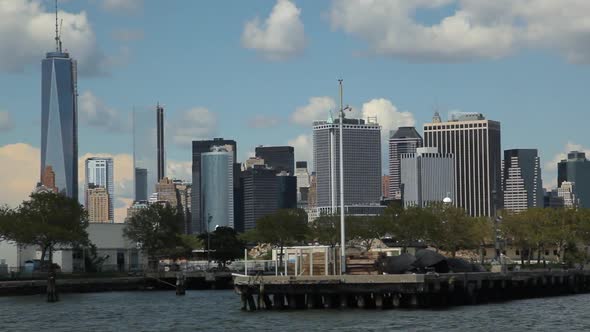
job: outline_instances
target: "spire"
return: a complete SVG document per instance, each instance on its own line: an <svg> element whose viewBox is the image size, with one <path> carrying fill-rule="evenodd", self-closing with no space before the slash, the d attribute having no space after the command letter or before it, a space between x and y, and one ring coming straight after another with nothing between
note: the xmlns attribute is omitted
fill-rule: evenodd
<svg viewBox="0 0 590 332"><path fill-rule="evenodd" d="M441 123L441 119L439 113L440 112L435 112L433 118L433 123Z"/></svg>
<svg viewBox="0 0 590 332"><path fill-rule="evenodd" d="M57 0L55 0L55 36L56 48L56 52L59 52L60 50L59 44L59 40L58 21L58 5Z"/></svg>

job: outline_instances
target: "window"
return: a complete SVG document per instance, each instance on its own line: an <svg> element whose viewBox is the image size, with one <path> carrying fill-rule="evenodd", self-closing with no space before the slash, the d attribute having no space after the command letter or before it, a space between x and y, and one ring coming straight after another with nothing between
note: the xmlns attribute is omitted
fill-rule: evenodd
<svg viewBox="0 0 590 332"><path fill-rule="evenodd" d="M517 249L515 252L515 255L520 255L520 250Z"/></svg>

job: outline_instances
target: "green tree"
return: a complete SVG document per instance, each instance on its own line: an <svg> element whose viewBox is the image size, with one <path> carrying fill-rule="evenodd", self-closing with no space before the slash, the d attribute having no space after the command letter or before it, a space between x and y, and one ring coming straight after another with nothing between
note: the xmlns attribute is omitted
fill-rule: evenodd
<svg viewBox="0 0 590 332"><path fill-rule="evenodd" d="M514 246L520 250L521 262L524 266L525 260L525 252L530 250L530 248L534 245L532 237L532 231L530 223L524 218L522 214L514 213L507 211L501 211L502 218L502 222L500 226L500 229L505 239Z"/></svg>
<svg viewBox="0 0 590 332"><path fill-rule="evenodd" d="M283 250L285 246L303 242L306 238L308 234L307 215L302 209L281 209L273 214L262 217L257 222L255 228L247 232L243 236L244 239L260 243L269 243L274 246L280 248L279 262L281 266L283 259Z"/></svg>
<svg viewBox="0 0 590 332"><path fill-rule="evenodd" d="M431 243L437 248L451 253L454 258L458 250L469 250L478 249L480 242L476 235L476 225L472 217L467 214L464 209L449 205L434 205L432 208L433 214L436 215L436 222L433 229L437 230L430 234Z"/></svg>
<svg viewBox="0 0 590 332"><path fill-rule="evenodd" d="M211 258L215 261L219 262L221 265L225 266L235 259L243 256L245 245L243 241L239 238L237 233L233 228L227 227L217 227L214 232L211 232L209 241L207 240L208 234L204 233L199 235L199 240L201 240L207 250L210 250L207 246L209 242L211 246Z"/></svg>
<svg viewBox="0 0 590 332"><path fill-rule="evenodd" d="M331 247L335 247L339 243L340 239L340 217L337 215L333 215L323 214L316 219L309 225L309 229L310 239L319 243L323 245L327 245Z"/></svg>
<svg viewBox="0 0 590 332"><path fill-rule="evenodd" d="M128 220L123 230L124 236L130 240L139 244L148 257L148 264L152 269L157 267L159 257L169 257L173 258L181 256L186 252L186 247L180 235L183 225L183 215L170 205L152 204L145 208L140 210Z"/></svg>
<svg viewBox="0 0 590 332"><path fill-rule="evenodd" d="M2 221L0 221L0 236L8 240L24 245L38 246L41 251L41 266L43 266L47 257L50 272L53 272L53 254L55 250L80 246L84 247L89 245L88 235L86 231L88 224L87 213L77 200L61 194L51 193L35 193L30 195L30 200L24 202L14 210L3 208L0 213Z"/></svg>
<svg viewBox="0 0 590 332"><path fill-rule="evenodd" d="M383 217L389 225L393 238L403 247L404 253L407 249L407 247L416 243L428 243L436 232L436 217L431 209L426 209L416 206L410 206L404 210L399 207L391 206L385 210Z"/></svg>
<svg viewBox="0 0 590 332"><path fill-rule="evenodd" d="M380 216L353 216L346 219L347 224L346 235L346 239L355 240L359 242L365 251L369 251L376 239L381 239L392 230L392 226L388 219Z"/></svg>

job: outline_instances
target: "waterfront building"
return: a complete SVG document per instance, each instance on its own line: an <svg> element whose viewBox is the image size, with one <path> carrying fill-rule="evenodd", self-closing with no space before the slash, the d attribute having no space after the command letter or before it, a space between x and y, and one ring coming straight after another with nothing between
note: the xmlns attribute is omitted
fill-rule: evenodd
<svg viewBox="0 0 590 332"><path fill-rule="evenodd" d="M102 186L98 186L93 184L87 185L86 194L87 203L86 207L88 212L88 218L89 222L106 223L111 223L114 221L110 216L110 199L109 194L106 188Z"/></svg>
<svg viewBox="0 0 590 332"><path fill-rule="evenodd" d="M373 117L367 121L360 119L344 119L343 130L344 188L344 206L349 211L370 211L375 210L383 211L380 205L381 193L381 127ZM316 214L337 212L331 210L332 201L331 178L332 162L334 166L336 183L334 193L335 198L339 203L340 181L340 164L339 119L313 122L313 144L314 166L317 178L316 191ZM331 141L333 131L335 152L333 161L331 158Z"/></svg>
<svg viewBox="0 0 590 332"><path fill-rule="evenodd" d="M191 219L191 229L192 233L202 233L207 231L207 216L203 214L201 194L201 154L210 152L212 147L217 146L222 146L229 152L231 152L234 163L237 159L237 145L235 140L226 140L222 138L215 138L211 140L192 141L192 174ZM234 223L240 224L240 200L236 198L240 190L239 186L240 184L239 178L240 164L235 162L234 167L233 191L234 201Z"/></svg>
<svg viewBox="0 0 590 332"><path fill-rule="evenodd" d="M51 187L68 196L77 199L78 195L78 147L77 70L77 62L70 57L69 53L62 51L62 41L56 34L56 51L46 53L46 58L42 60L41 83L41 155L40 176L42 184L44 174L50 167L53 173L54 183Z"/></svg>
<svg viewBox="0 0 590 332"><path fill-rule="evenodd" d="M455 159L455 202L457 206L463 208L472 216L491 216L500 208L503 202L501 188L501 148L500 123L496 121L486 120L482 114L476 113L469 113L463 114L446 122L441 121L440 116L436 113L432 123L424 123L424 145L438 148L443 155L453 154Z"/></svg>
<svg viewBox="0 0 590 332"><path fill-rule="evenodd" d="M401 154L408 153L415 153L416 149L423 146L423 139L414 127L400 127L390 132L389 145L389 183L388 194L382 196L397 200L401 200L401 172L400 168Z"/></svg>
<svg viewBox="0 0 590 332"><path fill-rule="evenodd" d="M442 202L447 197L454 201L455 197L454 193L455 185L455 165L453 155L449 153L443 154L438 152L438 148L427 147L425 148L417 148L415 153L404 153L399 156L401 168L400 178L401 182L402 196L404 207L416 206L423 207Z"/></svg>
<svg viewBox="0 0 590 332"><path fill-rule="evenodd" d="M255 156L264 160L265 164L269 167L275 169L277 174L284 171L291 175L295 175L294 164L294 148L290 146L271 146L267 147L261 146L255 147Z"/></svg>
<svg viewBox="0 0 590 332"><path fill-rule="evenodd" d="M85 188L86 192L85 199L85 206L88 207L89 205L87 190L92 187L102 187L106 189L108 196L108 219L110 222L114 222L114 163L112 158L104 157L92 157L85 160Z"/></svg>
<svg viewBox="0 0 590 332"><path fill-rule="evenodd" d="M208 232L214 231L217 226L228 227L234 227L234 196L233 192L234 166L233 151L228 151L224 146L213 146L210 152L201 153L201 181L200 185L202 214L206 221L205 228Z"/></svg>
<svg viewBox="0 0 590 332"><path fill-rule="evenodd" d="M278 198L279 199L278 206L279 209L293 209L297 208L297 177L292 175L285 171L280 172L282 173L277 174L278 188L279 193Z"/></svg>
<svg viewBox="0 0 590 332"><path fill-rule="evenodd" d="M165 164L165 155L164 132L164 108L158 103L156 107L157 143L157 177L158 181L162 180L165 176L166 167Z"/></svg>
<svg viewBox="0 0 590 332"><path fill-rule="evenodd" d="M277 211L279 207L279 184L275 170L264 166L255 166L242 172L240 179L242 183L243 195L243 231L247 231L251 229L255 228L257 220L264 216L269 215Z"/></svg>
<svg viewBox="0 0 590 332"><path fill-rule="evenodd" d="M540 159L536 149L513 149L504 151L504 160L502 164L502 185L504 201L504 209L509 211L520 212L533 207L543 207L543 189L541 175Z"/></svg>
<svg viewBox="0 0 590 332"><path fill-rule="evenodd" d="M564 181L575 183L575 192L581 208L590 208L590 161L586 157L585 152L573 151L568 153L567 159L561 160L558 164L558 187L561 187Z"/></svg>

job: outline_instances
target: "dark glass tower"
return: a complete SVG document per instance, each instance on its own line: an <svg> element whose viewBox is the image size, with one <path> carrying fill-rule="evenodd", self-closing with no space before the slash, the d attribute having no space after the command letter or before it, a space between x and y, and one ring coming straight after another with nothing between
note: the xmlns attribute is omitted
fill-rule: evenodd
<svg viewBox="0 0 590 332"><path fill-rule="evenodd" d="M590 161L586 157L585 152L573 151L568 153L567 159L561 160L558 164L558 187L561 187L563 181L574 182L576 195L579 200L579 204L584 208L590 208Z"/></svg>
<svg viewBox="0 0 590 332"><path fill-rule="evenodd" d="M70 58L69 54L61 51L61 41L56 36L56 52L48 52L42 62L42 78L41 87L42 91L41 102L42 117L41 132L41 165L40 178L43 178L44 170L51 168L55 174L55 186L59 192L73 198L78 198L78 163L77 118L77 70L76 61Z"/></svg>
<svg viewBox="0 0 590 332"><path fill-rule="evenodd" d="M415 153L417 148L422 147L423 143L422 137L419 134L414 127L400 127L390 133L389 144L389 180L388 197L395 199L401 199L401 161L401 154L408 153Z"/></svg>
<svg viewBox="0 0 590 332"><path fill-rule="evenodd" d="M295 174L294 163L294 148L290 146L271 146L269 147L259 146L255 148L255 156L264 159L266 165L276 170L277 173L284 171L288 172L290 176Z"/></svg>
<svg viewBox="0 0 590 332"><path fill-rule="evenodd" d="M158 182L165 177L165 158L164 135L164 108L158 104L156 109L157 117L157 166Z"/></svg>

